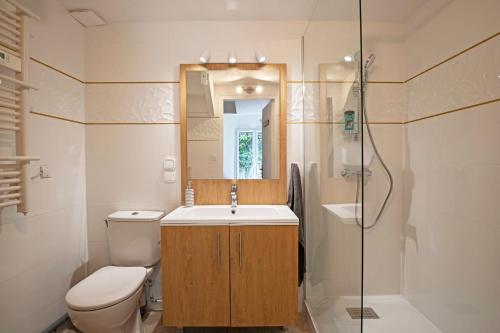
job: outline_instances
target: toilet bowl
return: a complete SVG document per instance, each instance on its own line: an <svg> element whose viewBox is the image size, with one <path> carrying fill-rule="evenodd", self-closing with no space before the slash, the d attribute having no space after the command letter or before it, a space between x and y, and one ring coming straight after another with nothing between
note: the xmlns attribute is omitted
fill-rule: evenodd
<svg viewBox="0 0 500 333"><path fill-rule="evenodd" d="M68 306L68 313L73 323L77 328L86 333L142 333L142 324L139 306L140 297L143 291L143 285L147 275L147 270L143 267L122 267L108 266L100 269L70 289L66 296L66 302Z"/></svg>
<svg viewBox="0 0 500 333"><path fill-rule="evenodd" d="M106 220L111 266L103 267L87 277L70 289L66 295L66 301L70 318L75 326L85 333L143 333L140 312L140 302L145 281L151 274L155 265L160 261L160 220L165 214L161 211L118 211L109 215Z"/></svg>

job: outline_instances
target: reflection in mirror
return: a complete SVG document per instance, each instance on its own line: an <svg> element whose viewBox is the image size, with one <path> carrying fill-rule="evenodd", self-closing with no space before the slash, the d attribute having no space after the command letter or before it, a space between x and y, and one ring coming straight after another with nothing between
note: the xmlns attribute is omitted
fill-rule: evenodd
<svg viewBox="0 0 500 333"><path fill-rule="evenodd" d="M322 104L320 118L329 124L328 128L321 128L322 133L326 134L327 138L324 142L324 153L327 173L325 177L333 181L342 177L342 172L346 171L352 167L346 164L361 164L361 156L359 139L360 117L359 111L361 107L360 93L358 73L358 63L353 60L360 56L356 52L352 57L351 61L341 60L331 63L319 64L319 76L322 83L320 86L320 104ZM371 148L366 147L365 151ZM352 161L354 158L356 162Z"/></svg>
<svg viewBox="0 0 500 333"><path fill-rule="evenodd" d="M279 71L229 69L225 70L186 71L187 149L188 179L278 179L280 165L279 132L280 92Z"/></svg>

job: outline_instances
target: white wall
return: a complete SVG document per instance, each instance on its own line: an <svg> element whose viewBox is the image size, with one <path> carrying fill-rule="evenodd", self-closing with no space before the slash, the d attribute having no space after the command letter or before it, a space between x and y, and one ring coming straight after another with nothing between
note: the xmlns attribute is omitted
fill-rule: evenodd
<svg viewBox="0 0 500 333"><path fill-rule="evenodd" d="M305 145L304 150L306 186L306 217L308 252L307 297L313 300L317 298L360 295L361 289L361 263L360 259L361 233L357 225L341 226L332 226L333 221L321 205L335 203L352 203L356 201L356 179L345 179L340 175L341 163L340 149L351 139L343 135L343 116L344 106L355 76L356 66L343 63L343 57L359 50L359 22L336 22L312 21L305 35L305 99L304 109ZM401 285L402 173L402 145L403 125L406 109L403 80L406 72L405 63L404 26L399 23L386 23L368 22L363 25L363 50L365 56L373 52L377 57L369 76L366 93L366 104L372 131L379 151L393 174L395 181L394 191L377 227L365 233L365 253L364 287L365 294L400 294ZM374 174L366 181L364 206L366 223L371 225L388 187L388 179L379 162L375 161L370 168ZM355 95L353 108L361 111ZM327 98L332 98L332 110L327 108ZM364 141L367 146L371 145L365 130ZM345 272L346 260L351 271Z"/></svg>
<svg viewBox="0 0 500 333"><path fill-rule="evenodd" d="M87 259L87 248L85 186L85 130L82 124L31 114L27 118L28 150L29 155L41 156L41 161L32 163L29 170L34 177L37 173L39 165L44 164L49 166L51 178L45 179L34 178L28 185L29 214L25 216L16 214L13 207L3 209L0 216L0 332L40 332L66 313L64 298L66 292L71 286L85 275L85 263ZM41 20L31 24L31 57L57 68L80 79L84 80L84 29L72 19L56 0L22 1L40 16ZM31 83L39 87L40 91L31 93L31 104L33 111L80 121L84 121L84 84L55 71L32 60L29 65Z"/></svg>
<svg viewBox="0 0 500 333"><path fill-rule="evenodd" d="M178 82L179 63L197 63L199 56L205 48L211 48L212 62L226 62L229 50L236 50L240 62L254 62L254 49L261 49L271 63L286 63L288 67L288 80L301 80L301 36L306 22L222 22L203 22L136 23L116 24L86 29L86 79L92 82L86 86L86 121L92 123L86 127L89 247L90 269L94 270L109 263L103 220L107 214L117 209L160 209L170 211L181 203L180 175L179 170L176 184L166 184L162 182L161 160L166 156L176 156L180 166L179 143ZM301 129L289 124L288 138L289 142L288 161L301 161ZM300 94L296 84L289 84L289 113L302 113ZM101 83L125 81L132 83Z"/></svg>
<svg viewBox="0 0 500 333"><path fill-rule="evenodd" d="M408 121L404 141L404 171L405 189L404 194L405 296L443 332L478 332L491 333L500 331L500 322L497 314L500 310L500 268L499 222L500 210L498 203L500 183L500 113L498 100L500 96L499 63L500 37L498 36L467 51L408 82ZM470 1L464 0L430 2L410 19L408 46L408 75L412 76L500 32L500 2L493 0ZM463 110L446 114L441 113L462 108ZM469 106L491 102L474 108Z"/></svg>

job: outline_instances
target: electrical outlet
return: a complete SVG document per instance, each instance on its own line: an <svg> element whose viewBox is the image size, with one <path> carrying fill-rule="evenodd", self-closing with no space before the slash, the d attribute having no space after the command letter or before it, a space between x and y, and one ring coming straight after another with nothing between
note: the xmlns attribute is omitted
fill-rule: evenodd
<svg viewBox="0 0 500 333"><path fill-rule="evenodd" d="M47 165L41 165L40 168L40 178L50 178L50 176L49 169Z"/></svg>

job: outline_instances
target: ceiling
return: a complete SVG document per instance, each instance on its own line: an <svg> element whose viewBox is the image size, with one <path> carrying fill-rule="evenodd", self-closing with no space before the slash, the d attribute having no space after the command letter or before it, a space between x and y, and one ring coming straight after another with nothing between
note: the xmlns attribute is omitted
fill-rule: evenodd
<svg viewBox="0 0 500 333"><path fill-rule="evenodd" d="M429 0L361 0L361 10L363 21L380 21L401 22L407 20L419 7ZM359 16L359 7L353 4L358 2L351 0L318 0L318 4L311 19L318 20L357 20Z"/></svg>
<svg viewBox="0 0 500 333"><path fill-rule="evenodd" d="M210 76L214 84L249 84L256 83L254 84L263 83L279 83L279 71L263 70L215 70L210 72Z"/></svg>
<svg viewBox="0 0 500 333"><path fill-rule="evenodd" d="M270 100L268 99L237 99L236 101L235 99L236 114L255 115L262 116L262 111L267 104L269 104Z"/></svg>
<svg viewBox="0 0 500 333"><path fill-rule="evenodd" d="M91 9L95 11L108 22L128 22L141 21L145 22L162 21L187 20L305 20L312 18L318 20L348 20L357 19L359 11L354 0L139 0L59 0L67 10L86 9ZM428 0L363 0L363 19L371 21L404 21L419 7Z"/></svg>

